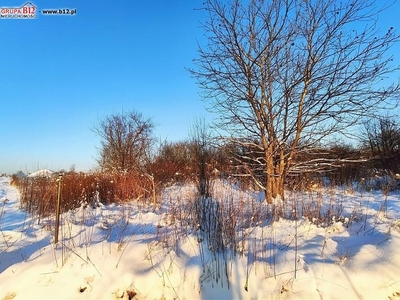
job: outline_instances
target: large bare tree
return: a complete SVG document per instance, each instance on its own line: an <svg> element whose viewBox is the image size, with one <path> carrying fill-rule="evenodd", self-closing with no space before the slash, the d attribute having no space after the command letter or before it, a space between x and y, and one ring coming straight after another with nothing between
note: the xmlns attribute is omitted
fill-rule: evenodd
<svg viewBox="0 0 400 300"><path fill-rule="evenodd" d="M128 113L118 113L111 115L100 121L94 130L101 138L101 146L99 150L99 155L98 162L102 170L116 174L127 174L134 170L140 170L147 162L147 158L149 154L152 141L153 141L152 132L155 126L150 119L145 119L141 113L133 111Z"/></svg>
<svg viewBox="0 0 400 300"><path fill-rule="evenodd" d="M196 67L190 70L204 92L204 98L211 104L210 109L220 114L220 126L230 133L231 140L247 150L240 158L247 175L252 177L256 184L265 191L267 201L284 196L284 181L290 172L296 171L296 156L333 134L349 134L353 125L359 123L360 118L370 115L386 105L399 94L399 85L386 82L388 77L400 68L390 64L393 60L388 51L399 39L392 27L380 31L377 20L382 8L377 7L375 1L365 0L342 1L332 0L270 0L228 1L206 0L204 4L209 16L208 21L203 24L208 41L207 45L199 46L199 57L194 60ZM318 164L320 160L316 159L311 164Z"/></svg>

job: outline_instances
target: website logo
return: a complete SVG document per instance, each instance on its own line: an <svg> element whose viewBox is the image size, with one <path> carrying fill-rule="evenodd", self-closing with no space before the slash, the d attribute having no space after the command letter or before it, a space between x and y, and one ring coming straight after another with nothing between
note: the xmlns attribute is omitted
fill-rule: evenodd
<svg viewBox="0 0 400 300"><path fill-rule="evenodd" d="M23 6L19 7L10 7L12 8L5 7L1 7L0 10L0 18L9 19L32 19L36 18L36 14L37 8L30 2L26 2Z"/></svg>
<svg viewBox="0 0 400 300"><path fill-rule="evenodd" d="M54 15L74 16L78 13L76 8L66 8L46 9L38 10L37 7L30 2L26 2L23 6L19 7L0 7L0 19L35 19L38 13L49 16Z"/></svg>

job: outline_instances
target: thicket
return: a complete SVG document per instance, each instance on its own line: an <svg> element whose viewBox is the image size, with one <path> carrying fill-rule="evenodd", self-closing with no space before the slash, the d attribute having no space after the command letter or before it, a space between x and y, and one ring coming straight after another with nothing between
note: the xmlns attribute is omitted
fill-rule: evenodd
<svg viewBox="0 0 400 300"><path fill-rule="evenodd" d="M153 201L153 189L156 189L157 198L163 188L175 184L195 183L199 184L198 164L194 163L193 144L186 142L166 143L148 168L153 176L155 185L149 177L140 172L132 172L124 174L111 174L104 172L85 173L72 171L57 173L53 176L45 177L24 177L13 175L13 183L18 186L21 194L21 204L23 208L42 217L54 213L58 187L58 174L62 174L61 189L62 202L61 211L65 211L78 208L82 205L92 205L116 203L135 200L136 201L149 202ZM356 182L359 187L370 189L392 190L400 187L399 178L391 169L383 168L382 165L386 158L370 157L371 153L366 150L355 149L348 146L329 148L325 155L325 159L340 160L354 160L354 162L344 162L335 168L314 172L310 171L299 174L293 174L286 183L287 191L309 191L318 187L352 185ZM230 158L227 145L212 149L210 160L205 163L204 175L210 183L215 179L229 180L232 184L242 189L257 190L256 186L251 184L251 180L244 176L236 176L240 168ZM397 161L393 161L391 168L398 167Z"/></svg>
<svg viewBox="0 0 400 300"><path fill-rule="evenodd" d="M69 172L61 172L50 176L20 177L13 174L12 183L18 187L21 195L21 204L22 208L42 218L54 213L58 195L58 188L61 183L61 212L75 209L86 205L97 206L103 204L117 203L132 200L143 201L149 198L151 193L152 188L151 181L146 177L141 174L134 172L122 175L113 175L98 172L94 173L87 173L71 171ZM59 175L63 175L61 181L59 181Z"/></svg>

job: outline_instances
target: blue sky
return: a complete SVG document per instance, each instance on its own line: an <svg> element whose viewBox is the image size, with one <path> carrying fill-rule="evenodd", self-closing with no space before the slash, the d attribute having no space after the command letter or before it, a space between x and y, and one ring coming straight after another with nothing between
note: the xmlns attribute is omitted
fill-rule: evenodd
<svg viewBox="0 0 400 300"><path fill-rule="evenodd" d="M87 170L96 166L95 159L100 138L91 130L98 121L115 112L135 110L151 118L157 126L155 133L159 139L173 141L187 138L190 125L196 117L208 116L204 103L200 100L198 87L185 69L192 66L192 59L197 56L197 41L204 44L203 33L199 22L206 17L206 12L194 9L202 7L202 0L104 1L60 1L31 0L38 10L68 8L77 10L77 16L45 16L38 12L36 20L0 20L0 87L1 91L0 102L0 173L13 173L17 171L32 172L42 168L59 169L68 169L73 165L79 170ZM397 3L379 19L383 31L392 26L398 30L400 3ZM27 1L2 1L0 7L19 7Z"/></svg>
<svg viewBox="0 0 400 300"><path fill-rule="evenodd" d="M195 117L208 115L200 98L195 82L185 68L192 66L192 60L197 54L197 42L203 35L199 22L205 13L194 9L202 7L202 1L191 0L154 1L31 1L39 10L49 8L77 8L77 16L45 16L38 12L36 20L0 20L0 55L2 59L0 77L1 98L0 153L0 173L12 173L20 170L31 172L41 168L68 169L73 165L79 170L87 170L97 165L95 161L99 139L91 130L100 119L115 112L135 110L152 119L157 126L155 132L157 137L171 141L185 139ZM2 1L0 7L20 7L25 1Z"/></svg>

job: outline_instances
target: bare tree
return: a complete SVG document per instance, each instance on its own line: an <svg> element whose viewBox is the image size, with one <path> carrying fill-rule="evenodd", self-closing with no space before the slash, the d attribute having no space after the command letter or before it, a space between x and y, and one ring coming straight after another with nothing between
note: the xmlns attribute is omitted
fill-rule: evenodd
<svg viewBox="0 0 400 300"><path fill-rule="evenodd" d="M364 123L364 127L362 141L365 147L370 149L370 152L375 162L375 166L396 173L400 171L400 125L394 118L387 116L383 116L376 119L371 119Z"/></svg>
<svg viewBox="0 0 400 300"><path fill-rule="evenodd" d="M199 57L194 60L196 67L190 71L204 92L204 99L209 102L214 112L220 113L220 126L231 133L231 140L249 150L240 157L247 175L252 177L255 183L266 192L266 199L270 204L275 198L284 197L284 182L290 172L296 169L296 156L332 134L349 134L362 117L373 114L399 94L399 85L391 84L383 87L384 79L400 68L389 65L393 58L387 54L391 46L400 39L392 27L381 34L377 25L377 18L381 10L376 7L374 1L364 0L343 1L329 0L278 0L270 1L254 0L244 1L234 0L230 1L206 0L205 6L210 18L203 26L208 40L208 45L199 48ZM312 165L319 164L317 159ZM255 176L261 172L264 176Z"/></svg>
<svg viewBox="0 0 400 300"><path fill-rule="evenodd" d="M99 123L94 130L102 139L99 154L98 162L102 170L116 174L127 174L134 170L140 170L147 162L152 141L152 132L154 125L150 119L145 119L142 114L135 111L134 112L114 114L107 117Z"/></svg>
<svg viewBox="0 0 400 300"><path fill-rule="evenodd" d="M206 197L206 198L210 196L210 185L211 175L213 170L211 170L212 146L212 135L210 130L207 126L204 118L199 118L194 121L191 129L190 136L190 140L193 163L195 166L195 171L197 174L196 178L197 180L197 186L200 196Z"/></svg>

